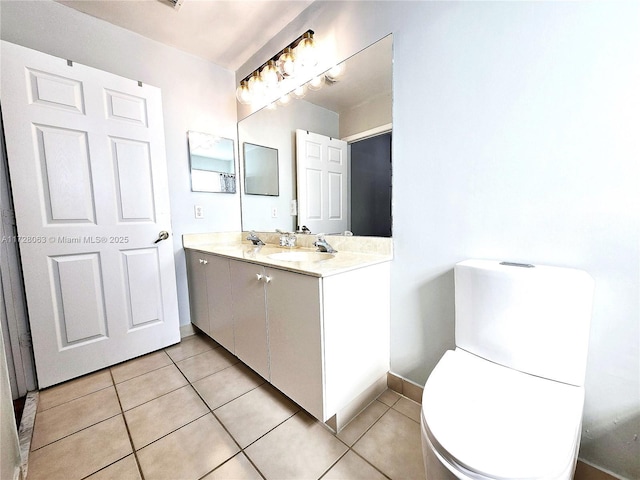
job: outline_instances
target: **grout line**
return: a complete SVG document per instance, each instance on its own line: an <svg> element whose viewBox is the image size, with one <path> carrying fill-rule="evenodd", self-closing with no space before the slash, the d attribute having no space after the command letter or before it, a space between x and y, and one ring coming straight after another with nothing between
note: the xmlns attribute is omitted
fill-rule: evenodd
<svg viewBox="0 0 640 480"><path fill-rule="evenodd" d="M125 416L120 397L118 390L116 387L115 380L110 369L109 371L111 378L121 412L122 418L124 423L130 443L133 455L136 462L137 468L142 480L145 480L145 477L141 467L133 441L127 420ZM111 465L115 463L114 461Z"/></svg>

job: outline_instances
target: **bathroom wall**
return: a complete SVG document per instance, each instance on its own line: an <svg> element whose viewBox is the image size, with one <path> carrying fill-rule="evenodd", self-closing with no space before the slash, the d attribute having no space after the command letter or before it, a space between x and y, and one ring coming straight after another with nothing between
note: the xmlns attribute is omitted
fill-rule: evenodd
<svg viewBox="0 0 640 480"><path fill-rule="evenodd" d="M0 38L8 41L162 88L163 111L172 221L173 243L175 254L180 321L183 326L190 322L184 255L181 240L181 234L216 231L236 231L240 229L239 194L191 193L186 133L189 129L234 139L237 149L236 109L234 76L232 72L194 56L189 55L49 0L35 1L4 1L0 2ZM205 219L194 219L194 205L202 205Z"/></svg>
<svg viewBox="0 0 640 480"><path fill-rule="evenodd" d="M582 268L595 277L596 289L586 384L587 391L580 457L586 461L624 478L640 478L640 277L640 54L639 3L627 2L315 2L236 73L240 79L308 27L335 46L343 59L391 32L394 36L393 152L394 156L393 229L391 371L421 385L445 350L454 347L453 264L470 256Z"/></svg>

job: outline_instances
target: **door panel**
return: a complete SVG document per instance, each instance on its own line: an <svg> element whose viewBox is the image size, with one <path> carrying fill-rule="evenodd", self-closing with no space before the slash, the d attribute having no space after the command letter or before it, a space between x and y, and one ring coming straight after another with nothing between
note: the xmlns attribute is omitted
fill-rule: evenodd
<svg viewBox="0 0 640 480"><path fill-rule="evenodd" d="M84 114L84 99L82 89L82 83L76 80L32 69L27 68L29 75L28 79L29 85L29 103L41 103L45 105L52 106L74 112Z"/></svg>
<svg viewBox="0 0 640 480"><path fill-rule="evenodd" d="M154 222L153 181L151 171L152 167L148 143L118 138L111 138L111 148L117 180L116 191L119 208L119 218L120 222L137 221Z"/></svg>
<svg viewBox="0 0 640 480"><path fill-rule="evenodd" d="M163 311L157 307L161 304L161 290L159 281L161 277L160 266L156 248L122 251L123 269L125 276L124 280L129 318L129 328L134 328L153 323L163 321Z"/></svg>
<svg viewBox="0 0 640 480"><path fill-rule="evenodd" d="M158 349L180 341L172 241L153 244L161 230L171 231L161 98L159 89L48 55L2 41L2 105L8 157L18 230L21 240L20 250L39 386L45 387Z"/></svg>
<svg viewBox="0 0 640 480"><path fill-rule="evenodd" d="M87 136L85 132L39 125L34 125L40 165L39 177L43 192L48 223L64 222L95 223L94 195L91 180Z"/></svg>
<svg viewBox="0 0 640 480"><path fill-rule="evenodd" d="M51 273L55 308L54 312L58 329L58 338L59 348L63 349L76 346L83 343L107 337L104 291L102 281L100 260L98 254L88 253L89 254L70 255L58 257L51 257Z"/></svg>

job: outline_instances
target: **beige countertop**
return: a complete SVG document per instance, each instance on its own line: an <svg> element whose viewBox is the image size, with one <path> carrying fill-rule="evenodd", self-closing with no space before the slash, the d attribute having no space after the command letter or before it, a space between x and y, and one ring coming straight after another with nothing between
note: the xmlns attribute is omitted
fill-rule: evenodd
<svg viewBox="0 0 640 480"><path fill-rule="evenodd" d="M339 250L334 254L314 255L314 261L295 261L275 259L270 256L282 252L316 252L315 248L296 247L289 248L267 243L263 246L255 246L243 239L243 235L211 236L200 235L183 235L183 248L245 261L261 265L319 277L325 277L372 265L391 261L393 257L392 252L368 251ZM337 248L328 236L327 238L333 247Z"/></svg>

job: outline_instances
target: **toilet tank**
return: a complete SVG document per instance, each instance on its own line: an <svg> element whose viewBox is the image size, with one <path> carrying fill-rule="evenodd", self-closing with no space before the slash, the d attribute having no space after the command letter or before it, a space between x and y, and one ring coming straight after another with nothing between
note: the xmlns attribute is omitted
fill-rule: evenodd
<svg viewBox="0 0 640 480"><path fill-rule="evenodd" d="M493 362L530 374L578 386L584 385L594 282L590 275L581 270L549 266L514 264L505 262L485 260L466 260L455 265L455 334L456 346Z"/></svg>

